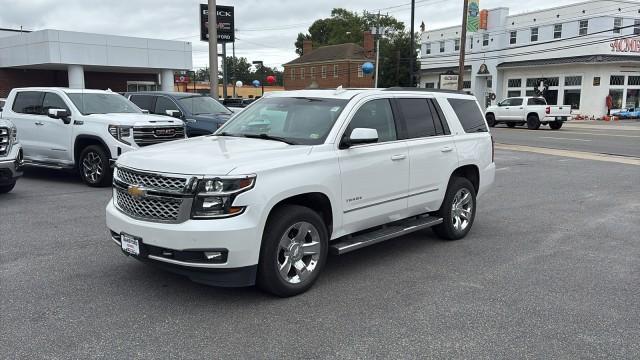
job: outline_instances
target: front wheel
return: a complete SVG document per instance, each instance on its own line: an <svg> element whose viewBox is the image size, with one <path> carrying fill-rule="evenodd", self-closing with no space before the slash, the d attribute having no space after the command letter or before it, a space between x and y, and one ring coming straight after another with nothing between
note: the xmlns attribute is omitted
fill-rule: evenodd
<svg viewBox="0 0 640 360"><path fill-rule="evenodd" d="M476 192L474 186L468 179L459 177L453 177L448 186L445 198L438 214L443 219L443 223L433 227L433 231L441 238L447 240L457 240L465 237L470 230L475 218L476 202Z"/></svg>
<svg viewBox="0 0 640 360"><path fill-rule="evenodd" d="M551 129L556 130L560 129L562 127L563 123L562 121L552 121L554 122L550 122L549 125Z"/></svg>
<svg viewBox="0 0 640 360"><path fill-rule="evenodd" d="M491 127L495 127L496 123L495 117L493 113L492 115L491 113L486 115L486 120L489 126Z"/></svg>
<svg viewBox="0 0 640 360"><path fill-rule="evenodd" d="M328 254L328 232L321 215L306 207L295 205L287 205L277 209L270 216L264 232L260 257L257 282L259 287L268 292L281 297L287 297L297 295L306 291L314 284L323 268Z"/></svg>
<svg viewBox="0 0 640 360"><path fill-rule="evenodd" d="M112 171L109 162L109 158L106 154L105 150L101 147L96 145L92 145L87 147L82 151L79 159L78 168L83 182L92 187L101 187L108 186L111 182Z"/></svg>
<svg viewBox="0 0 640 360"><path fill-rule="evenodd" d="M7 193L9 192L15 187L16 183L15 181L13 182L5 185L1 185L0 188L0 193Z"/></svg>

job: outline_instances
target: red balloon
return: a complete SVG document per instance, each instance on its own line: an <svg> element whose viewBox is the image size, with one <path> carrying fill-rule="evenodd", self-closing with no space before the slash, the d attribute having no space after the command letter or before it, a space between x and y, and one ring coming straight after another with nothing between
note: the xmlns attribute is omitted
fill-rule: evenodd
<svg viewBox="0 0 640 360"><path fill-rule="evenodd" d="M275 76L271 75L269 75L266 79L269 84L273 84L277 81L276 80Z"/></svg>

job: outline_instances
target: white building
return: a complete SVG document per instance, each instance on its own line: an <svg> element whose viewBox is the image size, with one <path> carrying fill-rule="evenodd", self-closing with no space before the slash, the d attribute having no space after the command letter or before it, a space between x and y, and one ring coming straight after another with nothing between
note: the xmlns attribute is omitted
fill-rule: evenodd
<svg viewBox="0 0 640 360"><path fill-rule="evenodd" d="M174 91L174 70L190 70L192 66L192 47L190 42L161 40L55 30L46 30L27 32L0 28L0 98L5 97L12 88L27 86L58 86L76 88L110 89L121 92L129 91L161 89L167 91Z"/></svg>
<svg viewBox="0 0 640 360"><path fill-rule="evenodd" d="M475 94L483 106L514 96L535 96L541 89L549 104L572 105L574 112L587 116L601 116L607 113L606 100L608 94L612 96L614 109L640 106L640 1L596 0L510 16L508 7L487 10L486 28L467 35L465 70L465 88ZM439 88L441 74L458 74L460 36L461 26L425 31L422 35L420 86Z"/></svg>

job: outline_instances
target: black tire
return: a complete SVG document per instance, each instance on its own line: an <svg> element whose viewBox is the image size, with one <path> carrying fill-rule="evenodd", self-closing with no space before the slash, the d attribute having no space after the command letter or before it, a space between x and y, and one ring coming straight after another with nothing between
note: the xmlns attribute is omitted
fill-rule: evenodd
<svg viewBox="0 0 640 360"><path fill-rule="evenodd" d="M105 187L110 185L112 180L112 170L110 166L109 159L103 147L96 145L91 145L82 150L78 162L78 170L84 183L92 187Z"/></svg>
<svg viewBox="0 0 640 360"><path fill-rule="evenodd" d="M472 227L475 218L476 208L476 192L474 186L468 179L459 177L454 177L450 180L443 203L437 215L443 219L443 223L432 228L435 234L439 237L445 240L457 240L466 236ZM466 220L466 226L457 228L455 224L456 220L454 215L453 206L459 192L468 193L470 197L470 216Z"/></svg>
<svg viewBox="0 0 640 360"><path fill-rule="evenodd" d="M527 126L529 130L536 130L540 128L541 124L541 123L537 115L529 115L527 118Z"/></svg>
<svg viewBox="0 0 640 360"><path fill-rule="evenodd" d="M0 194L8 193L9 192L15 187L16 183L15 181L12 183L4 185L0 185Z"/></svg>
<svg viewBox="0 0 640 360"><path fill-rule="evenodd" d="M506 123L509 128L515 128L517 124L518 123L512 122L508 122Z"/></svg>
<svg viewBox="0 0 640 360"><path fill-rule="evenodd" d="M262 290L281 297L287 297L300 294L308 290L315 282L324 268L328 254L328 232L322 217L314 211L306 207L295 205L285 205L274 210L267 222L263 236L257 278L257 284ZM299 252L306 248L300 246L295 249L284 250L280 243L291 240L290 246L294 246L294 240L299 238L294 225L305 223L313 226L315 232L310 229L300 240L308 245L314 243L313 238L316 234L319 245L314 247L317 251L318 256L315 260L314 267L306 278L297 283L290 282L284 278L290 276L301 278L293 263L300 261L311 264L314 255L304 255ZM281 266L280 262L289 263L289 268L281 273Z"/></svg>
<svg viewBox="0 0 640 360"><path fill-rule="evenodd" d="M489 126L494 128L497 123L495 119L495 118L494 114L490 113L488 114L486 114L486 120Z"/></svg>
<svg viewBox="0 0 640 360"><path fill-rule="evenodd" d="M549 125L551 129L556 130L560 129L562 127L563 123L562 121L552 121L554 122L550 122Z"/></svg>

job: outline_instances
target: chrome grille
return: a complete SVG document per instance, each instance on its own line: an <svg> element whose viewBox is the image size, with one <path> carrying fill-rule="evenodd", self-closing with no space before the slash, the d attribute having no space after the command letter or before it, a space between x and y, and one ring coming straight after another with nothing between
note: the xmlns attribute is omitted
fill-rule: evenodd
<svg viewBox="0 0 640 360"><path fill-rule="evenodd" d="M185 138L185 130L183 126L165 126L161 127L134 127L133 130L134 139L137 145L141 147L152 145Z"/></svg>
<svg viewBox="0 0 640 360"><path fill-rule="evenodd" d="M10 146L10 129L9 129L5 127L0 127L0 156L3 156L7 154L9 150Z"/></svg>
<svg viewBox="0 0 640 360"><path fill-rule="evenodd" d="M152 188L158 190L162 190L176 192L181 192L187 184L188 180L184 178L170 177L147 173L136 172L119 167L116 172L116 178L129 185L140 185L148 188Z"/></svg>
<svg viewBox="0 0 640 360"><path fill-rule="evenodd" d="M117 207L126 214L135 218L139 218L148 220L163 221L177 221L179 217L183 201L181 198L154 197L137 198L130 195L125 191L120 189L116 189L115 194Z"/></svg>

